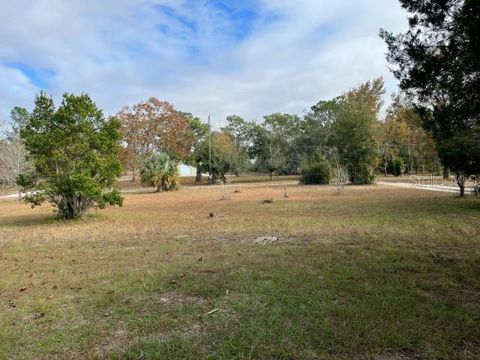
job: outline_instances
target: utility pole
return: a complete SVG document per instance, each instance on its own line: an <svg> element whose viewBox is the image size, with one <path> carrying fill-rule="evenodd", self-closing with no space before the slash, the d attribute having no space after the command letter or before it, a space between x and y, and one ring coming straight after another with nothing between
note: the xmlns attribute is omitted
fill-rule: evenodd
<svg viewBox="0 0 480 360"><path fill-rule="evenodd" d="M211 138L211 118L209 114L208 119L208 134L209 152L209 185L212 185L212 157Z"/></svg>

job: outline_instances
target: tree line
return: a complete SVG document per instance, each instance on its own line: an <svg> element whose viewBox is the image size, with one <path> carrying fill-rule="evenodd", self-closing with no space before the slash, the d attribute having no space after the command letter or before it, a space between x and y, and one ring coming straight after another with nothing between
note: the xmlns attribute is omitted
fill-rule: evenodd
<svg viewBox="0 0 480 360"><path fill-rule="evenodd" d="M276 174L305 174L308 183L328 183L331 174L344 174L352 184L372 184L378 169L400 175L403 171L436 170L439 166L430 134L422 129L416 113L406 97L396 96L384 120L380 114L384 89L383 80L379 78L365 83L333 99L316 103L304 116L276 113L265 116L262 122L248 121L237 115L228 116L224 127L212 132L205 123L190 113L178 111L170 103L153 98L130 107L124 107L116 115L106 118L103 113L87 95L64 94L61 105L55 108L53 99L43 92L36 97L34 109L30 112L23 108L14 108L11 113L12 129L1 142L0 168L4 185L17 184L26 195L25 200L35 206L47 201L54 204L61 217L68 218L77 217L93 206L102 208L108 205L121 205L122 199L115 182L124 168L130 170L134 181L140 175L142 183L154 186L160 191L179 188L177 164L182 163L197 167L197 181L201 181L203 174L208 174L212 182L226 182L227 176L250 172ZM406 164L392 171L397 163Z"/></svg>
<svg viewBox="0 0 480 360"><path fill-rule="evenodd" d="M56 108L52 98L42 92L36 97L34 109L30 112L18 107L11 110L12 128L0 142L0 185L17 184L27 194L25 200L36 207L46 201L53 204L62 218L73 218L82 215L88 208L123 204L116 182L123 169L131 170L134 181L139 174L143 183L155 186L158 191L178 188L178 173L176 166L180 162L196 167L198 182L206 172L212 182L226 182L228 174L238 175L245 172L276 174L302 174L303 183L327 183L334 177L338 183L368 184L373 182L377 173L399 175L403 173L452 171L464 196L466 179L480 175L480 4L475 0L400 0L401 5L410 13L408 31L403 34L393 34L381 29L380 35L388 46L387 59L400 83L401 93L395 95L386 112L382 113L384 86L382 78L369 81L334 98L317 102L303 115L276 113L264 116L261 122L246 120L237 115L228 116L224 128L213 131L194 114L177 110L170 103L153 98L130 107L123 108L114 116L106 117L88 95L64 94L61 104Z"/></svg>
<svg viewBox="0 0 480 360"><path fill-rule="evenodd" d="M361 85L333 99L317 103L303 116L292 114L275 113L264 116L262 122L248 121L237 115L230 115L225 119L226 125L220 129L210 132L208 126L190 113L178 111L169 103L152 98L135 106L122 109L116 116L121 124L123 139L121 158L125 168L131 171L134 180L145 161L156 153L165 153L173 160L197 167L197 181L201 180L203 174L209 174L214 182L221 181L225 182L227 174L238 174L247 172L275 174L299 174L316 161L337 162L342 164L353 184L367 184L373 181L378 170L396 175L422 171L439 171L440 167L432 135L421 127L421 120L406 96L397 95L383 118L380 113L384 91L383 80L379 78Z"/></svg>

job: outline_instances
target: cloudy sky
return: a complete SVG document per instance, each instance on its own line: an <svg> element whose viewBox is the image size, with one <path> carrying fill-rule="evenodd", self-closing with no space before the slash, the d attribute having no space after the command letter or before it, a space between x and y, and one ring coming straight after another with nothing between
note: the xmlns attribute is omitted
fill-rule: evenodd
<svg viewBox="0 0 480 360"><path fill-rule="evenodd" d="M388 70L384 55L386 49L377 32L382 27L395 32L406 30L406 15L396 0L100 0L0 0L0 122L7 123L11 107L24 106L31 110L35 94L43 89L57 100L63 92L88 93L107 114L114 114L124 105L130 105L153 96L172 102L177 109L191 112L205 119L210 113L216 126L229 114L237 114L249 119L261 119L263 115L274 112L301 113L319 100L333 97L364 81L380 76L385 78L388 93L396 90L396 83Z"/></svg>

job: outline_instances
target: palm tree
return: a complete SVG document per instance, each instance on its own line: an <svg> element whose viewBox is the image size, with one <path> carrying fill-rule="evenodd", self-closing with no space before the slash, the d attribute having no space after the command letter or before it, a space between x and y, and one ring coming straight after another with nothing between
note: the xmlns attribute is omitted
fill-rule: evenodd
<svg viewBox="0 0 480 360"><path fill-rule="evenodd" d="M179 177L177 163L164 153L159 153L152 156L145 161L141 170L140 173L142 185L147 186L152 186L156 187L156 192L174 190L178 189L179 185Z"/></svg>

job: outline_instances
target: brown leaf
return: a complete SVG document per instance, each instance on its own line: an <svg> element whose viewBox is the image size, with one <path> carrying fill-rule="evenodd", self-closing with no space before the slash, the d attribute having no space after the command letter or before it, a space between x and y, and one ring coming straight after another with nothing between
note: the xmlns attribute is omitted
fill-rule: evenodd
<svg viewBox="0 0 480 360"><path fill-rule="evenodd" d="M21 292L25 292L27 289L27 287L23 287L18 290Z"/></svg>

